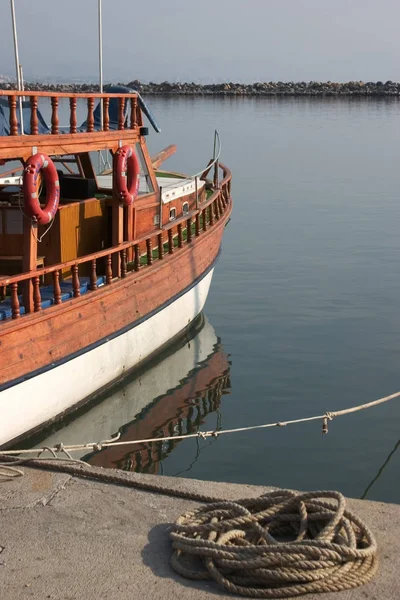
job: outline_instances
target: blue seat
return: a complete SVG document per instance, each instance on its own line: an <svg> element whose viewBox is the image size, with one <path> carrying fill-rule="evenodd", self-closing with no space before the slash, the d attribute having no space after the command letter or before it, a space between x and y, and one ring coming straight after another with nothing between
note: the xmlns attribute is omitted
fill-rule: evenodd
<svg viewBox="0 0 400 600"><path fill-rule="evenodd" d="M6 301L0 303L0 321L2 320L11 319L12 317L12 313L11 304ZM24 306L20 306L20 313L22 316L25 312L25 308Z"/></svg>
<svg viewBox="0 0 400 600"><path fill-rule="evenodd" d="M40 288L41 300L41 308L45 309L55 304L54 291L53 285L51 285ZM60 281L61 297L62 302L65 302L73 297L73 291L72 278L65 279L67 280ZM10 297L0 303L0 320L12 319L11 299ZM80 291L81 295L89 291L90 277L80 277ZM21 315L25 314L25 308L23 305L23 298L21 294L18 297L20 305L20 313ZM106 278L103 276L98 276L97 281L97 287L104 285Z"/></svg>

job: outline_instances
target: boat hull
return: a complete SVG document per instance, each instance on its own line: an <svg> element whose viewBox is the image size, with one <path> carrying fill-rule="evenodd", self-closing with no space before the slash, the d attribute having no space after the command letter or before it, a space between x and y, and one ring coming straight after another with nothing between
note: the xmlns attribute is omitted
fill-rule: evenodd
<svg viewBox="0 0 400 600"><path fill-rule="evenodd" d="M196 318L203 309L208 293L214 269L212 268L192 286L173 301L162 307L152 315L125 331L76 356L6 389L0 393L0 413L3 417L0 426L0 446L30 433L41 426L61 416L91 397L96 393L124 376L127 372L140 365L185 330Z"/></svg>
<svg viewBox="0 0 400 600"><path fill-rule="evenodd" d="M214 268L219 255L223 232L230 212L230 206L221 220L189 244L152 265L127 274L125 278L59 305L48 308L2 325L0 340L0 447L14 443L76 408L144 362L184 331L201 312L206 300Z"/></svg>

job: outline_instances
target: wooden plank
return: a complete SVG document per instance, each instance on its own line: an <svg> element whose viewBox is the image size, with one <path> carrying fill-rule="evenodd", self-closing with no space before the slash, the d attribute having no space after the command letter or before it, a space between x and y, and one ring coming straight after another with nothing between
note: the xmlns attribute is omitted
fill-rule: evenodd
<svg viewBox="0 0 400 600"><path fill-rule="evenodd" d="M152 165L154 170L157 170L162 163L175 153L177 149L175 145L170 145L165 148L152 157L151 158Z"/></svg>
<svg viewBox="0 0 400 600"><path fill-rule="evenodd" d="M216 226L173 255L166 255L162 261L156 261L153 267L144 268L139 274L133 273L109 286L85 294L80 298L65 303L2 325L2 344L0 348L0 383L15 378L63 357L105 336L109 335L150 312L188 285L198 275L204 271L217 255L223 233L222 220Z"/></svg>
<svg viewBox="0 0 400 600"><path fill-rule="evenodd" d="M133 145L139 141L138 131L128 130L120 131L96 132L98 131L71 134L45 135L5 136L0 138L0 159L19 159L26 160L32 153L32 148L34 147L50 156L57 155L76 154L104 149L117 150L120 140Z"/></svg>

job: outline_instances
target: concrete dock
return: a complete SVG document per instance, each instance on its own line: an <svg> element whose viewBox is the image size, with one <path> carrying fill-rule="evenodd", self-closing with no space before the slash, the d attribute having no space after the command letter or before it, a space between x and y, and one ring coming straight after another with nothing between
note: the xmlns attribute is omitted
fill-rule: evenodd
<svg viewBox="0 0 400 600"><path fill-rule="evenodd" d="M22 467L25 476L6 482L0 482L0 600L32 599L37 600L97 600L166 599L173 598L188 599L233 598L211 582L193 582L180 577L169 566L171 548L168 533L170 526L180 514L199 504L191 501L95 481L60 473ZM348 506L370 526L378 542L380 561L379 572L371 583L356 589L322 596L328 600L398 600L400 594L400 506L359 500L348 500ZM140 481L162 483L174 490L186 490L230 499L257 496L271 488L132 474L125 476ZM307 595L310 600L316 599L317 595Z"/></svg>

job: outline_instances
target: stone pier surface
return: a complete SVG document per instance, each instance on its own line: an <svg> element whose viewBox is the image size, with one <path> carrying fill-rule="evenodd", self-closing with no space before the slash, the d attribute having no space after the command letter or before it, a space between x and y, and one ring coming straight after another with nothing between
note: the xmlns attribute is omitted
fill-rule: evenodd
<svg viewBox="0 0 400 600"><path fill-rule="evenodd" d="M170 526L180 514L199 504L188 500L95 481L59 473L23 467L24 477L0 483L0 551L0 600L34 599L71 600L191 599L234 598L211 582L193 582L180 577L169 566L171 550L168 534ZM371 583L353 590L332 594L305 596L310 599L343 600L394 600L400 597L400 506L359 500L348 500L348 506L368 524L376 536L379 548L380 564L378 574ZM166 485L173 490L186 490L230 499L257 496L271 488L132 474L126 474L129 478Z"/></svg>

